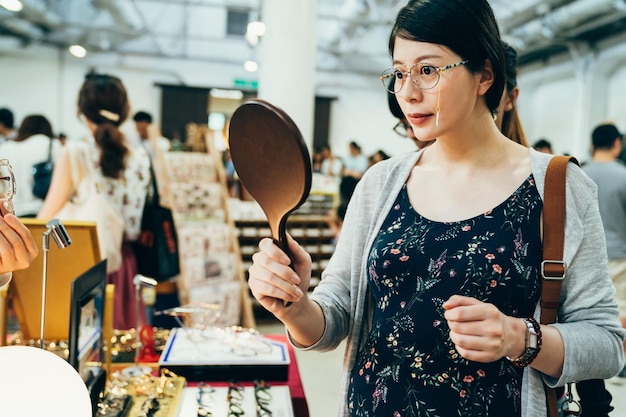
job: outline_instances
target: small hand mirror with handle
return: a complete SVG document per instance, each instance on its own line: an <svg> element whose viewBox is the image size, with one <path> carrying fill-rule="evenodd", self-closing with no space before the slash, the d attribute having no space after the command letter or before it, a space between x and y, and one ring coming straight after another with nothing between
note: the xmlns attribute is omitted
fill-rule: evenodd
<svg viewBox="0 0 626 417"><path fill-rule="evenodd" d="M311 161L308 150L301 133L291 118L281 109L263 100L253 99L242 104L232 115L229 128L229 142L231 157L236 171L242 184L263 210L267 218L273 240L291 259L286 236L286 225L288 216L306 200L310 191L312 175Z"/></svg>

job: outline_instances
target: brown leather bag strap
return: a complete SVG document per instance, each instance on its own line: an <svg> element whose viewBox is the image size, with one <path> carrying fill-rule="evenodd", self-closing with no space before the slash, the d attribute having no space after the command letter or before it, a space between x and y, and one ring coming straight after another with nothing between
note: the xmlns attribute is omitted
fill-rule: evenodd
<svg viewBox="0 0 626 417"><path fill-rule="evenodd" d="M542 284L541 297L541 324L550 324L556 322L560 299L561 285L566 273L566 266L563 260L565 220L565 190L567 165L571 161L578 164L578 162L574 157L556 156L551 159L546 172L544 187L543 226L543 261L541 265ZM558 413L556 393L555 389L550 388L544 383L546 398L546 403L549 417L557 417Z"/></svg>

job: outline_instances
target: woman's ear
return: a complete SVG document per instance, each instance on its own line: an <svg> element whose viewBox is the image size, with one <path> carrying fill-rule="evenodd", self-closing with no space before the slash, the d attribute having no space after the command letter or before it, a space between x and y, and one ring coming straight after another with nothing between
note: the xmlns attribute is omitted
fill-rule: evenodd
<svg viewBox="0 0 626 417"><path fill-rule="evenodd" d="M489 59L486 59L484 69L482 70L478 88L478 95L484 95L494 83L494 75L492 63Z"/></svg>

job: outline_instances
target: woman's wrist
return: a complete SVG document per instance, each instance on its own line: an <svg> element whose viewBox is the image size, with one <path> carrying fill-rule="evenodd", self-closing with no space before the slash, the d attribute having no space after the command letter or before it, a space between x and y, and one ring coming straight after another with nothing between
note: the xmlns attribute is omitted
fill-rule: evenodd
<svg viewBox="0 0 626 417"><path fill-rule="evenodd" d="M525 367L531 364L537 356L541 348L542 340L542 334L540 325L533 317L520 319L525 327L524 348L521 354L514 356L506 356L514 366L521 367Z"/></svg>
<svg viewBox="0 0 626 417"><path fill-rule="evenodd" d="M520 356L524 353L525 349L525 343L526 337L527 327L525 323L522 318L512 317L508 317L511 321L512 325L511 324L512 331L511 344L505 354L505 358L516 358Z"/></svg>

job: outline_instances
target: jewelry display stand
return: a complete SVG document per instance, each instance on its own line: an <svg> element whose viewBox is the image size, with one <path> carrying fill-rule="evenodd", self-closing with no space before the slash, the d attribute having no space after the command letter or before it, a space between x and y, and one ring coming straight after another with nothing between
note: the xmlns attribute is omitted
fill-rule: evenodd
<svg viewBox="0 0 626 417"><path fill-rule="evenodd" d="M287 381L290 360L287 344L266 338L250 329L246 329L237 326L229 328L210 328L200 332L184 328L173 328L159 361L160 368L171 370L177 374L185 377L190 381L202 381L253 380L259 378L276 381Z"/></svg>

